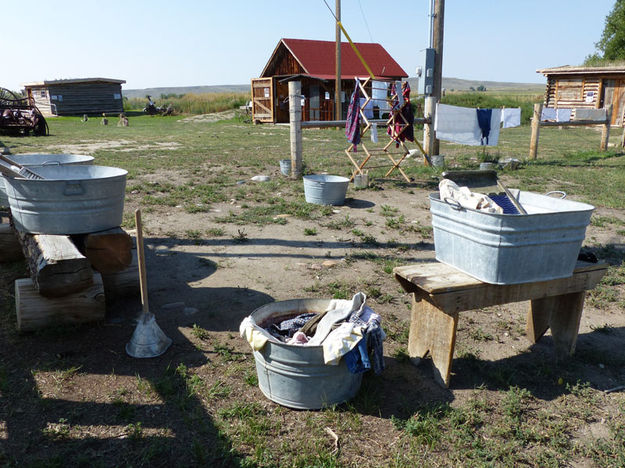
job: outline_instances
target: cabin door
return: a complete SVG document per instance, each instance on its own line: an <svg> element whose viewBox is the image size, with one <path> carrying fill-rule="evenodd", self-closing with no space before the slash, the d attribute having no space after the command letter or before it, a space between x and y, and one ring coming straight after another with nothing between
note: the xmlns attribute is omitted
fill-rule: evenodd
<svg viewBox="0 0 625 468"><path fill-rule="evenodd" d="M608 105L613 104L612 114L611 125L616 126L623 126L623 115L625 111L625 80L614 80L610 79L605 81L604 90L604 99L603 106L607 108Z"/></svg>
<svg viewBox="0 0 625 468"><path fill-rule="evenodd" d="M615 80L614 94L613 99L613 106L612 119L611 124L618 126L623 126L623 114L625 110L625 80Z"/></svg>

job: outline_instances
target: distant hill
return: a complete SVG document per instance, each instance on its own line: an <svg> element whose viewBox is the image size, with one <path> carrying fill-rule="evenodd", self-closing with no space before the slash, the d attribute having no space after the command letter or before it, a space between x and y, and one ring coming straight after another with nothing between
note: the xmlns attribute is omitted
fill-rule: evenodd
<svg viewBox="0 0 625 468"><path fill-rule="evenodd" d="M123 96L129 98L145 98L146 95L150 95L154 98L158 98L163 94L181 94L226 93L236 93L241 92L250 93L250 85L241 84L243 85L225 85L203 86L175 87L165 87L138 89L123 89L122 92Z"/></svg>
<svg viewBox="0 0 625 468"><path fill-rule="evenodd" d="M138 89L122 89L123 96L129 98L144 98L147 94L157 99L163 94L185 94L189 93L193 94L212 93L250 93L250 84L241 84L239 85L224 85L202 86L174 87L165 87ZM479 86L483 86L489 91L521 91L541 93L545 91L545 84L535 83L523 83L467 80L456 78L451 78L443 77L443 88L449 91L469 91L472 87L476 90ZM408 79L413 89L416 85L417 79L413 77Z"/></svg>
<svg viewBox="0 0 625 468"><path fill-rule="evenodd" d="M541 93L545 91L546 83L527 83L505 82L467 80L456 78L449 78L443 77L442 87L448 90L463 91L468 90L472 87L475 89L480 86L484 86L488 90L499 90L503 91L507 90L535 92Z"/></svg>
<svg viewBox="0 0 625 468"><path fill-rule="evenodd" d="M481 86L485 87L487 91L506 91L515 92L542 93L545 89L545 84L537 83L498 82L492 81L467 80L449 77L442 77L442 87L448 91L470 91L472 87L474 90ZM417 83L417 78L411 76L408 80L413 90ZM423 83L420 77L421 88Z"/></svg>

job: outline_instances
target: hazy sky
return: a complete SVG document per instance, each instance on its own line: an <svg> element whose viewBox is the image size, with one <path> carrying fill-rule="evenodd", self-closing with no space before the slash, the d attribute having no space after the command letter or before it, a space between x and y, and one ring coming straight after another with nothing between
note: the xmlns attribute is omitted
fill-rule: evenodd
<svg viewBox="0 0 625 468"><path fill-rule="evenodd" d="M154 87L237 84L247 84L260 74L280 38L335 40L335 23L323 0L109 0L105 1L83 0L2 0L2 70L0 74L0 86L18 91L23 83L48 79L102 77L126 80L125 89ZM445 77L493 81L544 82L544 77L534 72L538 68L580 63L591 53L603 30L605 17L613 7L615 0L446 0L443 73ZM376 42L382 44L411 77L417 67L423 65L424 50L428 45L428 0L342 0L342 23L355 42ZM326 0L333 10L336 0Z"/></svg>

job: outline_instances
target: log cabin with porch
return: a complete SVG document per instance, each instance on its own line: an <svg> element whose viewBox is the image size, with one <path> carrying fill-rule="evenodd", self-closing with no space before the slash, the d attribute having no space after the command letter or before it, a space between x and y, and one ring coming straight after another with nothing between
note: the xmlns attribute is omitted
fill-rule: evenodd
<svg viewBox="0 0 625 468"><path fill-rule="evenodd" d="M294 80L300 81L302 90L302 121L334 120L334 109L336 74L336 44L332 41L325 41L282 38L279 42L259 78L252 79L251 88L253 121L267 123L289 123L288 82ZM378 81L400 80L409 76L380 44L372 43L354 43ZM342 118L345 119L350 98L354 89L355 77L366 78L369 74L348 42L342 42L341 47L341 86Z"/></svg>
<svg viewBox="0 0 625 468"><path fill-rule="evenodd" d="M536 71L545 75L547 79L544 106L551 108L583 108L602 109L612 105L612 114L611 125L622 127L624 123L625 103L625 66L611 66L595 67L567 66L540 69Z"/></svg>

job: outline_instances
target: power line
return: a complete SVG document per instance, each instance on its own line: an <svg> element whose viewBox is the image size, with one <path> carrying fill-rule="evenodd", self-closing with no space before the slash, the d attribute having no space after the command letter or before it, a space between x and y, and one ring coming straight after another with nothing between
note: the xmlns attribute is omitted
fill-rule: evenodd
<svg viewBox="0 0 625 468"><path fill-rule="evenodd" d="M370 40L373 44L374 41L365 15L362 7L361 2L362 1L358 0L358 2L363 20L367 29L369 34Z"/></svg>

